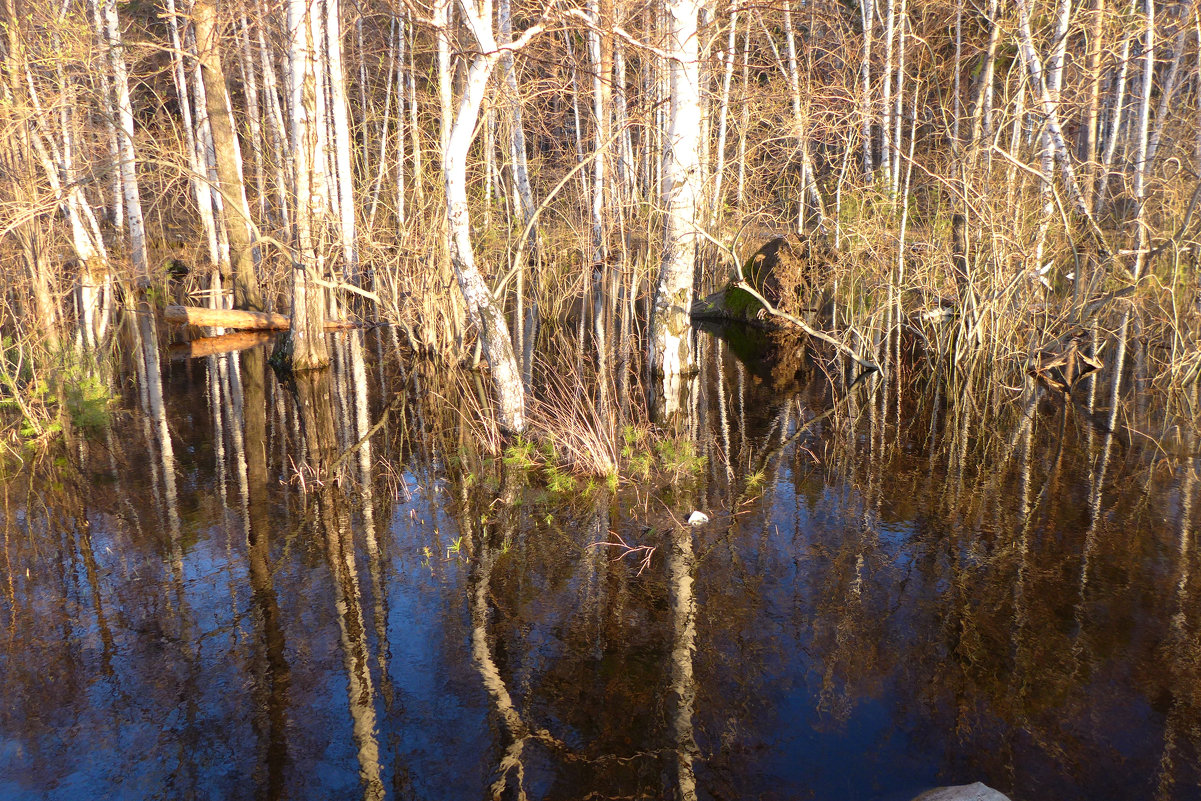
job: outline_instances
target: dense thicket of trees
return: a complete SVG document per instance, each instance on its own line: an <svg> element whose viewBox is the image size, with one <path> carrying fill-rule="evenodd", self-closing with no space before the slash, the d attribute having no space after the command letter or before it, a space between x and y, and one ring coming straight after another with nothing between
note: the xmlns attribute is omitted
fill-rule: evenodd
<svg viewBox="0 0 1201 801"><path fill-rule="evenodd" d="M319 366L329 359L319 332L324 315L355 311L364 294L378 305L358 311L402 323L414 347L466 356L479 336L503 427L520 432L539 323L572 319L589 338L599 382L623 395L643 362L668 398L691 367L685 316L695 292L722 275L720 244L742 245L766 231L802 228L832 254L818 279L833 289L833 328L855 351L881 350L906 323L905 297L952 300L960 311L953 355L1030 353L1088 319L1089 300L1127 283L1172 331L1172 375L1193 378L1199 351L1185 312L1194 302L1201 122L1198 4L1171 0L987 0L732 3L677 0L567 2L263 0L175 0L119 4L114 0L4 1L0 117L0 268L6 286L0 324L8 340L5 375L48 362L70 344L86 352L110 341L121 288L154 287L190 267L186 288L213 304L292 311L294 366Z"/></svg>

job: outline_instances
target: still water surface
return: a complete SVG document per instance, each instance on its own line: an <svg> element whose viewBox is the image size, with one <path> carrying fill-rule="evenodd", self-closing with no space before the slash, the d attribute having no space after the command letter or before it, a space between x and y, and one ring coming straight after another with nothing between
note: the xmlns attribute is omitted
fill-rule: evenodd
<svg viewBox="0 0 1201 801"><path fill-rule="evenodd" d="M703 461L661 451L648 478L627 471L617 489L482 455L469 402L472 382L397 356L387 337L356 332L335 338L335 368L301 387L280 384L257 351L162 363L164 410L132 376L113 424L5 484L3 590L0 606L0 799L433 799L528 798L907 799L930 786L983 781L1020 799L1200 799L1201 673L1195 438L1154 404L1122 412L1132 427L1107 434L1107 372L1073 404L1031 385L976 394L904 369L850 389L803 364L796 381L735 360L720 339L708 339L690 428ZM678 525L695 508L712 520L692 530Z"/></svg>

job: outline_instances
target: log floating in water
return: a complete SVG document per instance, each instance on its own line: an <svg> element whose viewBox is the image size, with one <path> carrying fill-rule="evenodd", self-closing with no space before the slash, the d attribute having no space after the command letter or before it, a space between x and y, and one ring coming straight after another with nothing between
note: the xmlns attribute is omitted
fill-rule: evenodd
<svg viewBox="0 0 1201 801"><path fill-rule="evenodd" d="M172 360L184 360L245 350L271 341L277 334L272 331L237 331L218 336L195 339L188 342L172 344L169 349Z"/></svg>
<svg viewBox="0 0 1201 801"><path fill-rule="evenodd" d="M218 327L242 330L282 330L290 328L290 317L281 314L240 310L217 309L171 305L164 310L164 319L170 323L207 327ZM325 330L340 330L354 327L353 323L336 320L330 320L325 323Z"/></svg>

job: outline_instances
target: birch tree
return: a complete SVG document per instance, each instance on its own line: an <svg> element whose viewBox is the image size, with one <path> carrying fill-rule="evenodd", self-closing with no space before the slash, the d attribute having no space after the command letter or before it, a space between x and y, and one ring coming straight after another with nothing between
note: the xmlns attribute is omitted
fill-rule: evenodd
<svg viewBox="0 0 1201 801"><path fill-rule="evenodd" d="M452 266L472 323L477 329L490 370L497 406L497 423L506 433L521 434L525 426L525 405L521 374L501 308L489 290L477 265L471 239L471 226L467 190L466 163L489 78L505 50L499 49L492 26L492 0L459 0L459 6L466 26L477 49L470 57L462 94L445 142L442 162ZM518 51L544 28L545 15L542 20L528 28L507 50ZM439 31L439 44L449 36L449 31Z"/></svg>
<svg viewBox="0 0 1201 801"><path fill-rule="evenodd" d="M1148 242L1147 230L1144 223L1144 213L1146 202L1146 182L1150 125L1150 106L1155 74L1155 0L1144 0L1143 7L1145 22L1143 33L1143 65L1137 125L1134 185L1134 197L1137 208L1135 221L1136 233L1136 254L1133 269L1133 276L1136 281L1140 278L1145 267Z"/></svg>
<svg viewBox="0 0 1201 801"><path fill-rule="evenodd" d="M700 169L699 148L700 115L697 25L701 0L670 0L666 4L670 92L669 117L663 169L662 200L665 206L663 248L651 314L648 355L652 416L661 423L675 421L683 409L685 379L695 368L689 313L693 298L694 255L696 242L696 212L701 189L698 179Z"/></svg>
<svg viewBox="0 0 1201 801"><path fill-rule="evenodd" d="M319 245L327 222L326 155L320 146L321 130L325 126L324 112L317 72L319 65L316 55L322 36L321 0L287 0L287 27L289 34L289 92L291 116L290 142L293 160L293 181L295 200L292 282L292 309L289 347L291 368L300 370L326 366L330 359L324 335L324 293L321 284L323 271Z"/></svg>
<svg viewBox="0 0 1201 801"><path fill-rule="evenodd" d="M344 276L348 279L358 280L358 264L356 238L355 196L351 155L352 146L341 42L340 0L325 0L326 59L333 133L333 144L337 194L339 228L341 232Z"/></svg>
<svg viewBox="0 0 1201 801"><path fill-rule="evenodd" d="M128 77L115 0L92 0L101 9L98 15L103 21L102 34L112 78L112 83L118 115L118 164L129 239L130 254L139 286L148 287L150 280L150 269L146 245L145 226L136 174L136 154L134 145L135 127Z"/></svg>

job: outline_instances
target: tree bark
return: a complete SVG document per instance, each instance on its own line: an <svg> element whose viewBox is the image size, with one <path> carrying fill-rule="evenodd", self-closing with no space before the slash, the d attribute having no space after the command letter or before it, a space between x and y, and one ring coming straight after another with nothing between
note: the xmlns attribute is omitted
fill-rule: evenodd
<svg viewBox="0 0 1201 801"><path fill-rule="evenodd" d="M320 0L288 0L287 8L289 39L290 84L289 89L292 114L291 145L294 167L296 254L293 258L292 277L292 307L289 352L292 369L300 370L322 367L330 361L324 334L324 292L318 283L322 273L318 242L326 227L325 154L319 145L321 128L326 124L321 113L325 105L319 102L318 62L315 55L322 38Z"/></svg>
<svg viewBox="0 0 1201 801"><path fill-rule="evenodd" d="M669 121L664 159L663 198L665 205L663 249L651 316L649 340L649 358L652 418L661 423L671 423L678 419L684 407L685 378L695 369L689 313L692 304L696 237L695 218L698 196L700 108L697 23L701 0L669 0L666 6L669 29L670 81Z"/></svg>
<svg viewBox="0 0 1201 801"><path fill-rule="evenodd" d="M491 26L490 3L485 0L478 7L475 0L459 0L467 26L479 50L472 58L468 69L464 88L443 154L443 170L451 259L457 281L467 305L469 315L480 335L483 351L489 365L497 408L497 424L504 433L521 434L525 427L525 405L521 374L502 312L487 286L476 264L472 243L466 177L466 162L488 81L500 54ZM537 25L523 33L522 41L511 47L519 48L542 27Z"/></svg>
<svg viewBox="0 0 1201 801"><path fill-rule="evenodd" d="M209 124L212 134L219 185L224 201L226 231L230 245L234 284L234 299L236 308L261 311L263 304L255 267L254 229L245 189L239 140L233 122L231 106L218 43L217 0L194 0L192 15L201 74L205 86Z"/></svg>
<svg viewBox="0 0 1201 801"><path fill-rule="evenodd" d="M145 227L136 175L136 155L134 145L134 120L128 78L128 71L123 52L115 0L93 0L98 4L103 3L104 38L111 71L118 116L119 171L130 243L130 253L139 285L148 287L150 280L150 266L146 248Z"/></svg>

